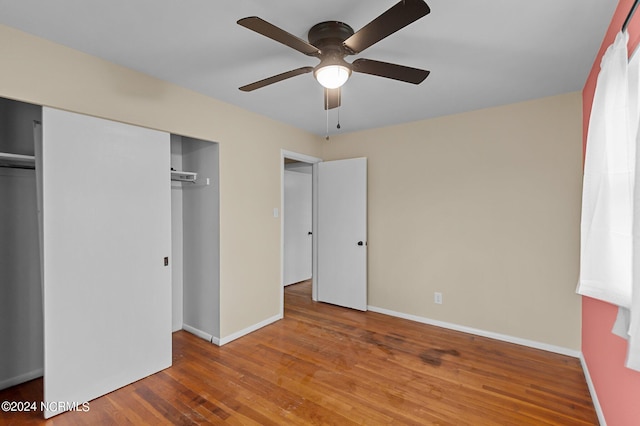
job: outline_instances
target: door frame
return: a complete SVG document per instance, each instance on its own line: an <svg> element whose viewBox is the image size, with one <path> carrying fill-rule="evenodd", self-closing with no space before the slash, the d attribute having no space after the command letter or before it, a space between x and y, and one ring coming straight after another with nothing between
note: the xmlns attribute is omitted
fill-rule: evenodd
<svg viewBox="0 0 640 426"><path fill-rule="evenodd" d="M317 215L317 185L317 163L324 161L320 158L294 152L289 150L281 149L280 170L281 168L281 187L280 220L280 286L280 317L284 318L284 219L284 172L285 168L284 163L285 158L300 161L312 165L312 299L317 301L317 290L315 277L317 276L317 225L316 221Z"/></svg>

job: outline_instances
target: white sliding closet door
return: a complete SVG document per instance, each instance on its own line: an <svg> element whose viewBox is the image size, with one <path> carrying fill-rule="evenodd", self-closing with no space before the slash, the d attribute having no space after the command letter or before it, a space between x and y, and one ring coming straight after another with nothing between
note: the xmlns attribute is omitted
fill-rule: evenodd
<svg viewBox="0 0 640 426"><path fill-rule="evenodd" d="M165 133L48 108L43 109L43 226L44 248L44 399L49 409L44 412L46 418L112 391L165 368L171 366L171 269L164 265L164 258L170 254L170 158L169 135Z"/></svg>

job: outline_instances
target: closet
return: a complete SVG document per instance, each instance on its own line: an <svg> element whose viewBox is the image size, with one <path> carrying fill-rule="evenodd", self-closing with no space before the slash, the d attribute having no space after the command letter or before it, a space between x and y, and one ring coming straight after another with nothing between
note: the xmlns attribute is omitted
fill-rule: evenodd
<svg viewBox="0 0 640 426"><path fill-rule="evenodd" d="M42 294L37 207L37 186L34 151L34 122L41 122L42 110L40 106L0 98L0 388L5 388L41 376L43 371L43 323Z"/></svg>
<svg viewBox="0 0 640 426"><path fill-rule="evenodd" d="M219 290L220 286L219 263L219 241L220 237L219 222L219 147L217 143L171 134L171 158L172 180L171 188L172 230L172 331L183 329L214 343L219 344L220 329Z"/></svg>
<svg viewBox="0 0 640 426"><path fill-rule="evenodd" d="M219 291L218 144L112 121L0 98L0 387L6 388L44 375L44 417L49 417L171 366L171 333L177 324L210 340L219 335ZM68 406L54 404L67 401Z"/></svg>

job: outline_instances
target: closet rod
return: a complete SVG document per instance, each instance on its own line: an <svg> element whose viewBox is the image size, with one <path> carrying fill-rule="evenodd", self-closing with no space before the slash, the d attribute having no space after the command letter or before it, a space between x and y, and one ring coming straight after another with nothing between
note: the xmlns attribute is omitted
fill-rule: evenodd
<svg viewBox="0 0 640 426"><path fill-rule="evenodd" d="M639 4L640 0L635 0L633 5L624 22L621 31L623 32L625 31Z"/></svg>
<svg viewBox="0 0 640 426"><path fill-rule="evenodd" d="M35 166L21 165L14 165L4 164L0 164L0 168L7 168L20 169L24 169L35 170Z"/></svg>

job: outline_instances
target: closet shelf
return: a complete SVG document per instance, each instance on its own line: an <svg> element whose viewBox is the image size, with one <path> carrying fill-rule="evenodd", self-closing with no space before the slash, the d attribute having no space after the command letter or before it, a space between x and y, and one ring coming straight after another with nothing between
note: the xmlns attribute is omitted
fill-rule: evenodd
<svg viewBox="0 0 640 426"><path fill-rule="evenodd" d="M197 178L197 174L196 172L192 172L180 171L171 170L171 180L173 181L188 182L195 183Z"/></svg>
<svg viewBox="0 0 640 426"><path fill-rule="evenodd" d="M15 154L10 153L0 152L0 166L5 167L31 168L35 168L35 156Z"/></svg>

